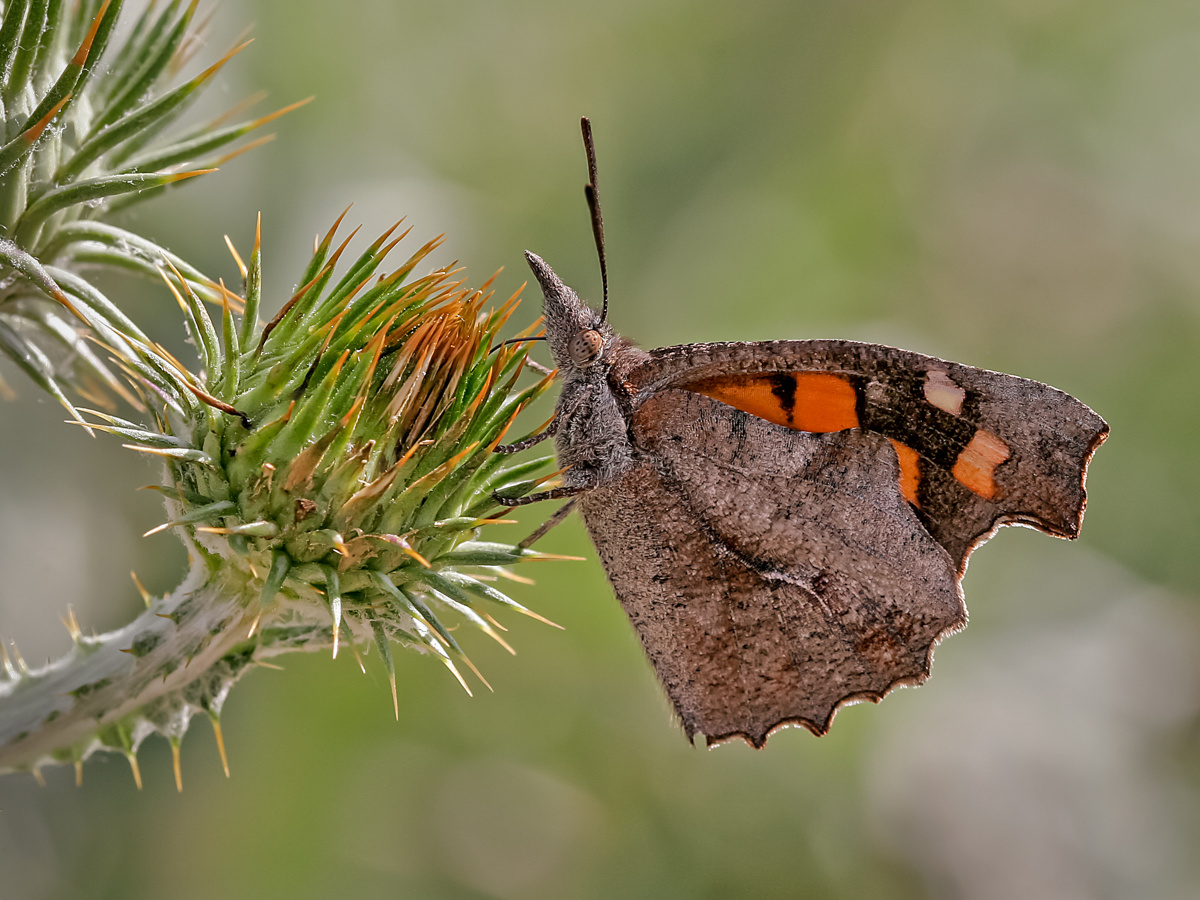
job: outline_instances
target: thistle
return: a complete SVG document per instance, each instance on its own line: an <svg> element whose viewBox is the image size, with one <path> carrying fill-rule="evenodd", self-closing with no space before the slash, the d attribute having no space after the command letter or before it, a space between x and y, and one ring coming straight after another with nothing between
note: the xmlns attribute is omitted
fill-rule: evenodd
<svg viewBox="0 0 1200 900"><path fill-rule="evenodd" d="M265 120L200 132L151 151L151 140L202 82L194 79L155 98L147 92L177 56L195 5L144 14L103 84L88 82L120 2L115 0L60 32L85 32L61 74L21 121L2 153L17 147L0 180L0 193L14 209L0 253L6 277L0 300L0 342L36 383L55 395L83 427L113 436L162 463L166 523L189 547L190 573L175 591L157 598L143 591L147 611L120 631L88 638L68 614L74 646L65 657L37 671L0 645L0 771L31 770L50 763L81 763L97 749L125 754L140 785L136 751L155 732L170 740L180 785L179 745L193 714L210 717L220 743L219 714L231 686L244 672L278 654L300 650L377 649L396 693L391 651L394 643L432 655L469 689L464 668L486 683L465 654L454 626L467 623L507 647L492 612L505 609L535 616L493 585L515 561L546 557L523 547L481 539L498 509L493 494L521 495L542 482L535 474L548 460L517 461L493 452L521 410L547 387L550 379L523 380L524 349L507 343L492 349L517 300L489 309L490 285L469 289L447 267L417 274L437 240L424 245L392 272L383 271L384 260L400 240L390 229L344 268L338 265L354 234L334 247L338 221L319 243L295 293L269 322L260 321L264 285L258 234L248 264L232 249L244 281L237 294L148 241L94 219L126 198L158 190L204 169L161 170L238 138ZM194 372L144 333L74 267L84 261L129 266L161 277L179 305L198 359ZM46 46L48 72L65 15L55 0L8 5L0 29L0 49ZM122 396L129 411L84 408L68 395L102 398ZM50 121L76 115L48 139ZM37 71L41 50L23 68Z"/></svg>
<svg viewBox="0 0 1200 900"><path fill-rule="evenodd" d="M237 108L213 122L175 134L169 131L221 69L246 43L236 46L198 75L174 86L173 75L188 62L200 43L192 29L197 3L170 2L160 13L152 5L139 16L124 44L114 47L113 34L124 0L84 0L76 5L57 0L11 0L0 4L0 96L4 125L0 159L0 260L5 276L0 283L0 351L74 414L69 392L100 401L106 393L128 398L124 386L85 337L78 320L60 303L59 287L70 283L118 329L136 331L131 322L77 275L80 264L115 266L154 275L165 259L190 281L194 290L211 300L220 296L211 280L179 257L139 235L101 221L108 214L164 192L177 183L212 172L224 162L270 139L270 135L229 150L230 144L306 101L258 118L227 125Z"/></svg>

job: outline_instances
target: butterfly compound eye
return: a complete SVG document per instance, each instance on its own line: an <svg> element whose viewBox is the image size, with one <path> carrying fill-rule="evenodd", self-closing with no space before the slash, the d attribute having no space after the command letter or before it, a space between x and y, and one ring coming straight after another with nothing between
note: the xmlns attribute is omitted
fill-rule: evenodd
<svg viewBox="0 0 1200 900"><path fill-rule="evenodd" d="M576 334L569 344L569 352L572 362L577 365L586 365L593 362L599 358L603 350L604 342L603 338L598 331L590 329Z"/></svg>

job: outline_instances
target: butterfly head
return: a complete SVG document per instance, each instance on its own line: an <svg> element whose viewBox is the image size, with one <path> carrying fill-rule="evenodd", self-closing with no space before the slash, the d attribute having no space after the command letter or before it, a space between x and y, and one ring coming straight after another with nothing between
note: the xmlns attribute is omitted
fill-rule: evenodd
<svg viewBox="0 0 1200 900"><path fill-rule="evenodd" d="M601 360L613 334L611 328L602 320L602 316L583 302L573 290L562 282L549 265L536 255L527 251L526 258L541 287L544 298L544 311L547 339L556 364L564 373L586 369Z"/></svg>

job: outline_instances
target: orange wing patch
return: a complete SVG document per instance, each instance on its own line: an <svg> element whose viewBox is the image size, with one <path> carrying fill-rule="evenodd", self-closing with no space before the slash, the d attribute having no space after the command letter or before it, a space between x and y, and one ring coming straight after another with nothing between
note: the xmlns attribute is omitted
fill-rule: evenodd
<svg viewBox="0 0 1200 900"><path fill-rule="evenodd" d="M707 396L761 419L796 430L821 433L839 431L859 427L856 389L846 378L837 374L818 372L786 372L742 375L716 376L684 384L682 388Z"/></svg>
<svg viewBox="0 0 1200 900"><path fill-rule="evenodd" d="M761 419L796 430L817 433L832 432L861 427L857 410L857 390L846 376L823 372L779 372L716 376L683 384L682 388L707 396ZM987 430L978 429L955 460L951 473L956 480L972 492L986 499L995 499L998 491L994 478L995 469L1012 455L1004 440ZM921 457L918 449L892 438L899 462L899 488L907 502L919 507L918 494L921 481ZM928 375L924 388L926 401L946 412L960 414L965 392L938 369Z"/></svg>
<svg viewBox="0 0 1200 900"><path fill-rule="evenodd" d="M921 476L919 455L916 450L894 439L891 439L899 460L899 486L902 494L907 501L915 507L919 507L918 492Z"/></svg>
<svg viewBox="0 0 1200 900"><path fill-rule="evenodd" d="M1011 453L1007 445L997 436L983 429L979 429L959 455L952 470L953 477L970 490L978 495L990 500L995 498L997 490L994 480L994 473L997 466L1009 458Z"/></svg>

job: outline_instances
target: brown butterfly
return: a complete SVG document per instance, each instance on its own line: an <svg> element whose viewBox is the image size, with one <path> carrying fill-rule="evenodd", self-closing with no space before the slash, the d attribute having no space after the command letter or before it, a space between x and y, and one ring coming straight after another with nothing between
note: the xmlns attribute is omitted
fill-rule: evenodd
<svg viewBox="0 0 1200 900"><path fill-rule="evenodd" d="M605 288L602 312L591 310L536 254L525 254L544 294L546 337L563 382L554 418L543 434L500 450L513 453L554 434L563 487L523 497L498 499L507 506L563 497L573 498L527 544L577 505L613 586L688 734L714 743L737 736L759 748L780 725L797 724L823 735L842 704L880 699L896 685L918 684L928 677L934 645L967 622L960 583L970 552L1004 524L1026 524L1064 539L1078 536L1085 504L1084 478L1089 460L1109 432L1106 423L1079 400L1044 384L880 345L834 340L703 343L642 351L607 325L607 278L590 125L582 120L591 181L586 188Z"/></svg>

